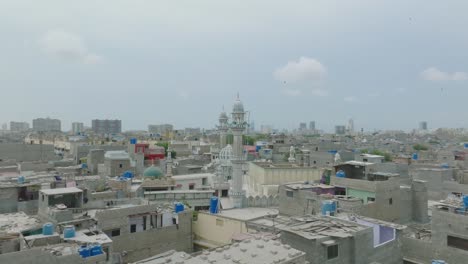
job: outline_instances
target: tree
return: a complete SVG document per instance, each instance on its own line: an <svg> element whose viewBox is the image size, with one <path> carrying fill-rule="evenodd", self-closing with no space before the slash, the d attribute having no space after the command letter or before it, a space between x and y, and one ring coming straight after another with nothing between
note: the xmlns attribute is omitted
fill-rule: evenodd
<svg viewBox="0 0 468 264"><path fill-rule="evenodd" d="M420 144L417 144L413 146L413 149L419 151L423 151L428 150L428 147L424 145Z"/></svg>
<svg viewBox="0 0 468 264"><path fill-rule="evenodd" d="M168 152L168 150L167 152L169 145L169 143L167 142L158 142L160 143L155 143L155 145L162 147L165 149L165 155L167 158ZM172 150L171 153L171 158L174 159L176 158L176 153L177 155L176 151Z"/></svg>

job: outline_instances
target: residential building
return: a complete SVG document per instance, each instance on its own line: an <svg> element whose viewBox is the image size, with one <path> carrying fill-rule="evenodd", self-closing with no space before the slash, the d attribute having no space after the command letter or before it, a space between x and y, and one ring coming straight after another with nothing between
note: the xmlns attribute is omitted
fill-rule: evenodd
<svg viewBox="0 0 468 264"><path fill-rule="evenodd" d="M84 132L84 124L80 122L73 122L72 125L72 134L74 135L78 135Z"/></svg>
<svg viewBox="0 0 468 264"><path fill-rule="evenodd" d="M158 134L161 136L166 136L170 135L173 131L173 125L171 124L161 124L159 125L148 125L148 132L154 134Z"/></svg>
<svg viewBox="0 0 468 264"><path fill-rule="evenodd" d="M342 125L339 125L335 126L335 134L338 135L345 135L346 133L346 127Z"/></svg>
<svg viewBox="0 0 468 264"><path fill-rule="evenodd" d="M38 118L33 120L33 130L39 132L60 132L61 130L61 121L57 119L45 118Z"/></svg>
<svg viewBox="0 0 468 264"><path fill-rule="evenodd" d="M10 124L10 131L14 132L18 132L25 131L29 130L29 123L25 122L19 122L11 121Z"/></svg>
<svg viewBox="0 0 468 264"><path fill-rule="evenodd" d="M104 120L94 119L96 120L92 120L92 129L94 133L102 135L107 134L118 134L122 132L122 124L121 120L110 120L106 119Z"/></svg>

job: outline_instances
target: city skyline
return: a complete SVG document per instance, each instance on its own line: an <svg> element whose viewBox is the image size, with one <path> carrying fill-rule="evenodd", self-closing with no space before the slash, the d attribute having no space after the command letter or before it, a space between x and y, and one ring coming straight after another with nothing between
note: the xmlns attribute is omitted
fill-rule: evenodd
<svg viewBox="0 0 468 264"><path fill-rule="evenodd" d="M179 127L214 127L217 117L223 106L230 106L238 92L259 125L268 124L291 129L301 122L315 119L318 128L331 132L336 124L345 124L350 115L356 120L356 129L414 129L420 120L426 120L430 127L468 127L468 121L458 112L468 93L465 87L468 82L467 49L468 37L461 33L468 19L464 14L468 3L451 1L429 3L419 0L386 2L356 1L349 3L338 1L299 1L300 4L253 1L248 7L243 3L219 3L215 1L177 3L144 1L141 5L128 2L100 3L85 1L71 5L67 3L46 4L35 1L3 1L0 7L0 29L3 33L0 45L0 55L4 58L0 63L0 85L7 94L0 105L0 124L15 121L31 121L35 118L48 116L62 120L64 129L70 129L72 122L86 122L95 118L122 119L124 129L145 129L149 123L172 123ZM440 10L450 11L450 17Z"/></svg>

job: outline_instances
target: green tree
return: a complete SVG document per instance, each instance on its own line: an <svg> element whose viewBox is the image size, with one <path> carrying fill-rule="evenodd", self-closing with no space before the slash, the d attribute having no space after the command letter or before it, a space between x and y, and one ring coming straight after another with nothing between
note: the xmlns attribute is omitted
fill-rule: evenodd
<svg viewBox="0 0 468 264"><path fill-rule="evenodd" d="M428 147L422 144L417 144L413 146L413 149L419 151L423 151L428 150Z"/></svg>
<svg viewBox="0 0 468 264"><path fill-rule="evenodd" d="M167 142L158 142L160 143L155 143L155 145L162 147L165 149L165 156L167 157L168 154L168 150L167 152L169 145L169 143ZM175 159L177 154L176 151L172 150L171 153L171 158L174 159Z"/></svg>

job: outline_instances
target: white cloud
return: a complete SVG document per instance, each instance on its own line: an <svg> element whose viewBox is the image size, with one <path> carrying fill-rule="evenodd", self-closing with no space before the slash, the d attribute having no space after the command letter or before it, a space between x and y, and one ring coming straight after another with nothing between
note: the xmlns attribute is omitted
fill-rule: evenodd
<svg viewBox="0 0 468 264"><path fill-rule="evenodd" d="M285 82L313 81L317 81L321 80L325 76L327 71L325 67L317 60L312 58L305 57L301 57L296 61L290 61L285 65L277 69L274 73L274 77L278 80Z"/></svg>
<svg viewBox="0 0 468 264"><path fill-rule="evenodd" d="M76 62L88 64L95 64L100 63L104 60L101 56L90 52L87 48L83 39L79 36L75 34L61 30L50 30L44 34L44 35L39 41L43 49L46 53L59 59L65 61Z"/></svg>
<svg viewBox="0 0 468 264"><path fill-rule="evenodd" d="M455 81L468 80L468 73L466 72L456 72L452 73L446 72L441 71L435 67L431 67L421 72L420 75L422 79L430 81Z"/></svg>
<svg viewBox="0 0 468 264"><path fill-rule="evenodd" d="M348 96L344 98L344 101L347 102L354 102L358 99L354 96Z"/></svg>
<svg viewBox="0 0 468 264"><path fill-rule="evenodd" d="M285 89L284 88L283 93L288 96L294 96L292 97L298 96L302 94L301 90L297 89Z"/></svg>

